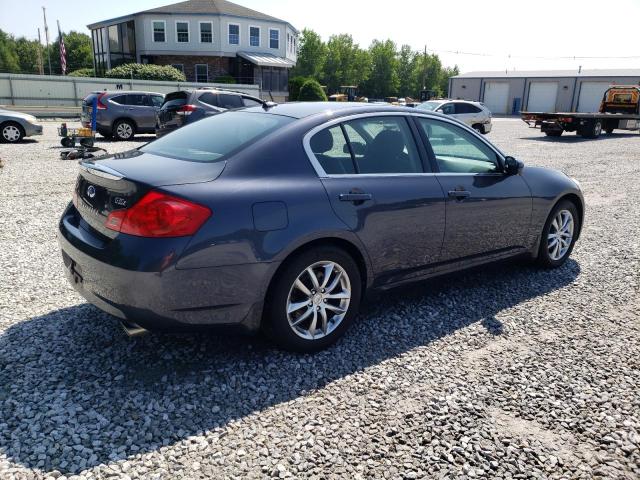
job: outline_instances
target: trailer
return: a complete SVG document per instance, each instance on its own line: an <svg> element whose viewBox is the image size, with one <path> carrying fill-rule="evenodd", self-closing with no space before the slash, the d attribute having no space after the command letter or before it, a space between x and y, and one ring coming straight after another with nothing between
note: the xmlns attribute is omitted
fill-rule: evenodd
<svg viewBox="0 0 640 480"><path fill-rule="evenodd" d="M532 128L540 128L542 132L551 137L559 137L565 132L574 132L586 138L598 138L603 131L610 134L617 130L636 131L640 130L640 86L611 86L604 94L599 111L595 113L586 113L564 112L557 113L537 112L521 112L521 118Z"/></svg>

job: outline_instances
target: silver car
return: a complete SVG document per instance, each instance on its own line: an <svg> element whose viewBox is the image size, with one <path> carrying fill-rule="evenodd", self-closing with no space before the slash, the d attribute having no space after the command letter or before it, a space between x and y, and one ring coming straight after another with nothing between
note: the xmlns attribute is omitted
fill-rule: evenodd
<svg viewBox="0 0 640 480"><path fill-rule="evenodd" d="M38 124L36 118L32 115L8 110L0 109L0 141L6 143L15 143L20 141L25 137L37 135L42 135L43 131L42 125Z"/></svg>
<svg viewBox="0 0 640 480"><path fill-rule="evenodd" d="M449 115L471 127L483 134L488 134L492 128L492 116L491 112L483 103L461 100L448 100L431 100L418 105L416 108L429 111L433 111Z"/></svg>

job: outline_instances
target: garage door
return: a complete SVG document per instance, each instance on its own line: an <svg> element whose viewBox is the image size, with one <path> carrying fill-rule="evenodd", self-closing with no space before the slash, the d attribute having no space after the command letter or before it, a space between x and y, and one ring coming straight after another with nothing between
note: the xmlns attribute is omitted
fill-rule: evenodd
<svg viewBox="0 0 640 480"><path fill-rule="evenodd" d="M486 82L483 102L492 113L499 114L504 114L508 113L509 84L505 82Z"/></svg>
<svg viewBox="0 0 640 480"><path fill-rule="evenodd" d="M527 111L534 112L555 112L556 108L558 88L558 82L531 82L529 91L529 95L527 107Z"/></svg>
<svg viewBox="0 0 640 480"><path fill-rule="evenodd" d="M609 86L609 82L581 82L580 91L577 109L578 112L598 112L604 93Z"/></svg>

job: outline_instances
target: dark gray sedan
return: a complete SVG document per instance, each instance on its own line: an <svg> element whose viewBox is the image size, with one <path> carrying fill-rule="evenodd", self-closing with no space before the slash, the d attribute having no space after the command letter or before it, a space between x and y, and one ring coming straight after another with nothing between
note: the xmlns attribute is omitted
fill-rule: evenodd
<svg viewBox="0 0 640 480"><path fill-rule="evenodd" d="M559 267L568 259L583 225L584 201L579 185L561 172L532 167L502 153L475 131L446 116L412 109L359 104L299 103L229 112L202 120L133 151L83 163L72 201L60 219L59 240L69 282L91 303L121 319L130 332L224 326L252 332L263 330L282 347L299 351L316 351L336 341L352 322L366 290L387 288L515 256L531 257L544 267Z"/></svg>

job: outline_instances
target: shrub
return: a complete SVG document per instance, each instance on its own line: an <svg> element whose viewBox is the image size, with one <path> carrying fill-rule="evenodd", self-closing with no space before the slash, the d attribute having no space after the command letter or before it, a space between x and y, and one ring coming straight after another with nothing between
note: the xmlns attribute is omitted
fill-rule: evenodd
<svg viewBox="0 0 640 480"><path fill-rule="evenodd" d="M237 83L235 78L233 76L229 75L223 75L216 77L213 81L214 83L233 84Z"/></svg>
<svg viewBox="0 0 640 480"><path fill-rule="evenodd" d="M95 77L94 69L92 68L82 68L71 72L66 76L77 77Z"/></svg>
<svg viewBox="0 0 640 480"><path fill-rule="evenodd" d="M289 79L289 101L298 101L301 88L308 81L312 78L301 76L297 76Z"/></svg>
<svg viewBox="0 0 640 480"><path fill-rule="evenodd" d="M186 81L185 75L177 69L171 66L166 66L147 64L138 64L132 63L118 66L106 72L105 77L109 78L128 79L132 78L136 79L158 81L171 81L182 82Z"/></svg>
<svg viewBox="0 0 640 480"><path fill-rule="evenodd" d="M327 101L327 97L324 91L319 83L315 80L311 79L306 81L303 85L300 90L298 100L303 101Z"/></svg>

